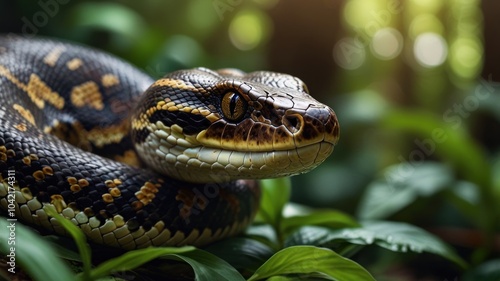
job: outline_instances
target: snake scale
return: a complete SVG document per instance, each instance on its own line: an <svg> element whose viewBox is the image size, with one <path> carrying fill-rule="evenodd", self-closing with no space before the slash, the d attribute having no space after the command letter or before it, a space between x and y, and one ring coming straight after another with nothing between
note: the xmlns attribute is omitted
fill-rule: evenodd
<svg viewBox="0 0 500 281"><path fill-rule="evenodd" d="M1 36L0 44L0 207L2 216L18 219L24 223L62 235L66 233L56 220L45 213L44 206L52 208L82 229L90 241L125 249L159 246L202 245L239 233L252 221L259 205L260 189L256 179L294 175L313 169L330 155L339 137L339 125L334 111L310 97L303 81L289 75L263 71L247 73L234 69L211 70L204 68L175 71L155 81L126 62L94 49L60 41Z"/></svg>

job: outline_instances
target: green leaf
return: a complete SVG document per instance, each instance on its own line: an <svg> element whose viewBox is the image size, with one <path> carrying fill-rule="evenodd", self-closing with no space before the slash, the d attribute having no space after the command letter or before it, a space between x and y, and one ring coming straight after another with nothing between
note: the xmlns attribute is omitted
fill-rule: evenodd
<svg viewBox="0 0 500 281"><path fill-rule="evenodd" d="M363 267L351 260L347 259L328 249L309 246L292 246L284 249L275 254L250 277L248 281L265 279L274 276L278 276L294 274L310 274L317 273L328 276L324 279L348 281L351 280L355 281L362 280L375 280Z"/></svg>
<svg viewBox="0 0 500 281"><path fill-rule="evenodd" d="M70 12L73 16L72 21L75 26L86 27L105 30L122 35L126 38L137 40L144 32L147 27L144 22L144 21L136 11L125 6L114 3L106 2L99 3L80 3L79 5L75 5Z"/></svg>
<svg viewBox="0 0 500 281"><path fill-rule="evenodd" d="M299 274L283 276L274 276L267 279L269 281L305 281L303 280L312 281L313 281L335 280L335 279L325 274L317 273L312 273L308 274Z"/></svg>
<svg viewBox="0 0 500 281"><path fill-rule="evenodd" d="M289 201L291 189L291 181L289 177L284 178L272 179L261 180L262 197L259 211L257 215L259 220L260 219L266 223L273 225L275 227L279 226L282 217L283 211L285 204Z"/></svg>
<svg viewBox="0 0 500 281"><path fill-rule="evenodd" d="M230 265L221 259L205 251L190 246L180 247L181 248L171 247L156 248L154 247L130 251L116 258L104 262L95 269L91 271L91 276L92 280L105 277L114 272L122 272L132 270L148 262L158 258L185 262L191 266L195 274L196 280L202 281L205 280L244 280L242 276Z"/></svg>
<svg viewBox="0 0 500 281"><path fill-rule="evenodd" d="M415 167L407 163L391 166L386 169L384 173L384 178L371 183L368 187L360 203L358 211L358 216L362 219L379 219L386 218L411 204L421 197L428 197L452 185L454 181L454 176L452 170L443 164L431 162L424 162Z"/></svg>
<svg viewBox="0 0 500 281"><path fill-rule="evenodd" d="M247 236L264 244L271 248L275 249L276 251L280 249L282 249L278 246L278 242L275 230L268 224L256 224L254 223L247 228L245 232L246 236Z"/></svg>
<svg viewBox="0 0 500 281"><path fill-rule="evenodd" d="M420 164L411 153L422 155L426 158L431 157L439 157L452 165L456 173L460 175L462 179L477 185L480 191L481 204L477 206L481 214L475 221L486 235L485 243L480 250L487 251L491 246L491 242L496 230L499 226L498 216L500 211L497 203L500 199L495 191L493 183L493 171L488 159L484 150L467 132L464 117L452 109L447 109L440 118L427 112L395 110L388 113L382 122L383 126L392 130L400 130L419 135L414 142L413 150L403 159L413 166ZM494 215L491 215L493 209Z"/></svg>
<svg viewBox="0 0 500 281"><path fill-rule="evenodd" d="M273 249L261 242L253 239L238 237L223 240L212 244L205 248L205 250L228 262L232 266L241 271L242 270L253 272L265 262L270 257L274 254Z"/></svg>
<svg viewBox="0 0 500 281"><path fill-rule="evenodd" d="M31 276L35 280L43 281L48 280L60 281L75 280L75 275L71 271L66 264L62 262L52 248L47 244L45 240L41 238L19 222L8 222L5 218L0 218L0 242L0 252L4 255L11 255L11 247L15 247L14 251L16 267L16 272L19 272L19 266ZM15 240L9 240L12 223L15 227ZM8 241L15 241L15 244L10 245Z"/></svg>
<svg viewBox="0 0 500 281"><path fill-rule="evenodd" d="M422 155L427 159L435 154L441 157L449 162L463 175L465 179L475 183L483 189L489 189L491 182L491 170L483 150L471 137L466 131L462 119L455 122L448 122L447 120L452 118L440 119L426 112L394 110L390 112L386 115L382 124L387 128L410 132L416 134L420 137L415 139L413 149L404 159L411 165L415 166L420 163L411 159L411 153Z"/></svg>
<svg viewBox="0 0 500 281"><path fill-rule="evenodd" d="M326 247L345 257L348 257L357 252L362 246L358 244L367 245L362 243L355 244L351 241L347 241L344 237L338 237L338 230L329 228L317 226L305 226L296 231L292 235L288 236L285 242L285 247L295 246L300 245L308 245L322 247Z"/></svg>
<svg viewBox="0 0 500 281"><path fill-rule="evenodd" d="M104 262L90 272L90 276L92 279L96 279L108 276L113 272L126 271L134 269L150 261L163 256L175 254L179 254L194 250L196 248L187 246L188 247L172 248L174 247L155 248L153 247L149 248L130 251L116 258L111 259Z"/></svg>
<svg viewBox="0 0 500 281"><path fill-rule="evenodd" d="M283 211L284 207L289 200L291 191L291 181L289 177L282 178L262 180L261 183L262 195L260 207L256 220L258 221L262 221L272 226L276 234L277 242L280 247L283 243L284 237L281 226L281 222L283 217Z"/></svg>
<svg viewBox="0 0 500 281"><path fill-rule="evenodd" d="M304 215L287 217L283 218L282 224L282 228L285 236L290 233L299 228L306 225L313 225L324 226L332 228L356 227L360 225L350 216L340 211L334 210L316 210Z"/></svg>
<svg viewBox="0 0 500 281"><path fill-rule="evenodd" d="M177 260L186 262L192 267L195 273L196 280L199 281L223 280L234 281L245 280L237 270L223 260L208 252L198 249L197 250L164 256L162 258Z"/></svg>
<svg viewBox="0 0 500 281"><path fill-rule="evenodd" d="M62 216L56 211L54 206L50 205L47 205L42 209L50 216L56 219L56 220L70 235L74 240L77 246L83 266L83 271L82 276L83 280L88 280L92 264L91 261L91 252L90 248L87 243L85 235L82 230L73 224L73 223Z"/></svg>
<svg viewBox="0 0 500 281"><path fill-rule="evenodd" d="M404 223L376 221L363 222L361 227L339 230L335 230L319 227L306 227L302 228L287 239L287 245L301 243L311 245L330 247L337 247L341 244L346 242L358 245L370 245L374 244L396 252L407 252L409 251L418 253L425 252L432 253L443 257L463 267L466 267L466 263L447 245L435 236L415 226Z"/></svg>
<svg viewBox="0 0 500 281"><path fill-rule="evenodd" d="M295 279L292 277L278 276L275 276L268 278L268 281L291 281Z"/></svg>

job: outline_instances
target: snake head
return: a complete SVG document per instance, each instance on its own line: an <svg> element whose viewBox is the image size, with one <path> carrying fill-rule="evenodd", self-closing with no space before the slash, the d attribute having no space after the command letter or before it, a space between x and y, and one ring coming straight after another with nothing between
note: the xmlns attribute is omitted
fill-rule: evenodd
<svg viewBox="0 0 500 281"><path fill-rule="evenodd" d="M159 172L183 180L193 182L219 182L241 179L269 178L287 176L307 172L322 163L332 152L339 137L339 124L333 109L312 98L302 80L289 75L264 71L248 73L233 69L224 69L216 71L202 68L172 72L155 82L145 93L139 102L137 112L132 119L132 132L136 148L142 160Z"/></svg>

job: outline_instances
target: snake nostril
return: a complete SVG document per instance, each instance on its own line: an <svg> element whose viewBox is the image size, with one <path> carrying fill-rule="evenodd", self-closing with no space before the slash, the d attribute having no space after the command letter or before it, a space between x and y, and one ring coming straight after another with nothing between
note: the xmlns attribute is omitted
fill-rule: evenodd
<svg viewBox="0 0 500 281"><path fill-rule="evenodd" d="M301 127L302 123L300 118L298 117L300 116L292 115L286 115L283 119L283 123L286 128L292 133L295 133L299 131Z"/></svg>

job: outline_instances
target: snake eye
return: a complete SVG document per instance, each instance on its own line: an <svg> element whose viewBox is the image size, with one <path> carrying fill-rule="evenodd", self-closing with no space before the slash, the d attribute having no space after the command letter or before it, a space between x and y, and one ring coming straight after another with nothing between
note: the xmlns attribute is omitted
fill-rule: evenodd
<svg viewBox="0 0 500 281"><path fill-rule="evenodd" d="M224 117L230 121L237 122L241 120L244 116L246 112L247 108L247 103L239 94L232 92L227 92L222 98L221 107Z"/></svg>

